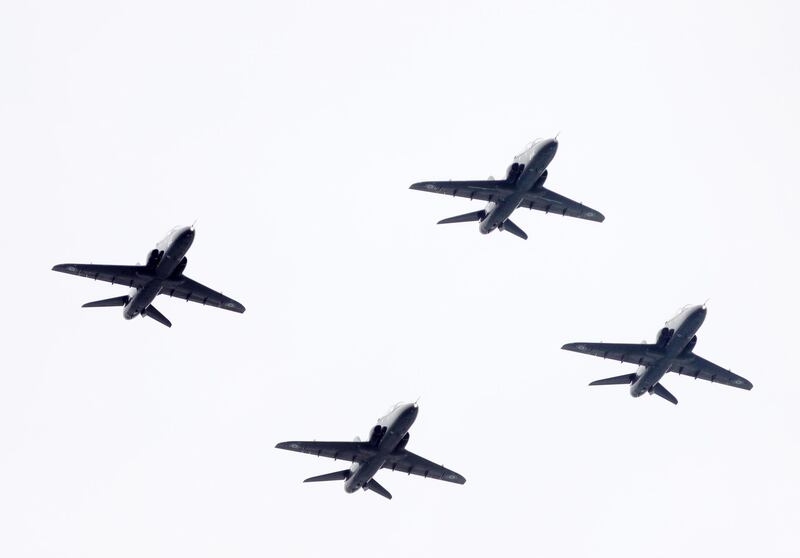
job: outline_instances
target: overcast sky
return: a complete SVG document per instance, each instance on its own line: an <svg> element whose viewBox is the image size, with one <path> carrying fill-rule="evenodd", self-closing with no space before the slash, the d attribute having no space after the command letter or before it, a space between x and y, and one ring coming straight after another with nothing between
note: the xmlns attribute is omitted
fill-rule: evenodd
<svg viewBox="0 0 800 558"><path fill-rule="evenodd" d="M797 363L800 76L796 2L425 2L5 2L0 9L0 244L3 259L3 364L0 373L0 555L12 557L215 557L407 555L604 557L799 556L800 376ZM548 187L605 213L603 225L521 210L513 218L530 236L528 242L500 232L482 237L475 223L435 226L438 219L483 208L481 203L407 190L417 180L499 177L528 140L561 132L559 152L550 167ZM652 396L633 400L624 386L587 388L588 381L634 371L632 367L559 350L571 341L649 341L679 307L712 299L695 352L753 381L751 393L669 374L663 383L681 400L677 408ZM80 309L84 302L125 294L125 289L49 271L62 262L135 264L173 227L199 220L186 274L244 303L244 316L160 297L155 304L175 325L170 330L150 320L124 321L119 308ZM345 494L341 483L302 485L303 478L342 469L342 463L274 450L276 442L294 439L347 440L367 432L392 403L422 397L408 449L465 475L464 487L383 471L376 478L395 496L391 502L371 493Z"/></svg>

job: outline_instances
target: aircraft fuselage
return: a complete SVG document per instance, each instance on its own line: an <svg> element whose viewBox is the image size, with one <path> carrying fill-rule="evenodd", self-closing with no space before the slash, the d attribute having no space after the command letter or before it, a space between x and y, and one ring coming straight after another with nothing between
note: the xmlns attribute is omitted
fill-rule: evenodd
<svg viewBox="0 0 800 558"><path fill-rule="evenodd" d="M664 350L664 356L649 366L641 366L637 372L637 379L631 384L630 392L633 397L638 397L650 391L672 367L675 360L679 357L692 349L694 342L695 335L705 320L707 311L705 307L701 305L687 307L667 323L665 328L668 336Z"/></svg>
<svg viewBox="0 0 800 558"><path fill-rule="evenodd" d="M498 228L502 228L503 224L518 207L523 200L526 193L534 189L542 186L546 178L545 171L556 154L558 143L556 139L546 139L537 141L515 158L508 171L507 178L510 183L513 179L514 193L506 198L501 203L489 202L485 210L486 215L479 225L479 229L482 234L487 234Z"/></svg>
<svg viewBox="0 0 800 558"><path fill-rule="evenodd" d="M389 456L400 446L417 417L418 408L415 403L399 405L388 414L379 420L372 432L379 432L380 436L377 440L377 453L365 462L354 464L344 486L347 493L352 493L363 488L383 466Z"/></svg>
<svg viewBox="0 0 800 558"><path fill-rule="evenodd" d="M182 264L185 256L193 242L195 233L192 227L181 227L173 230L160 242L148 257L148 267L152 266L152 277L141 289L132 289L129 302L123 307L123 316L129 320L144 313L162 289L164 282L172 277Z"/></svg>

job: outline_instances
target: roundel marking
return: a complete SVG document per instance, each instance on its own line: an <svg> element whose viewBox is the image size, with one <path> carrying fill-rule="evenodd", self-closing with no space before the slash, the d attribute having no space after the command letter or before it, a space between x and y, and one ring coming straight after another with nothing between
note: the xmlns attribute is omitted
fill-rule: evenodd
<svg viewBox="0 0 800 558"><path fill-rule="evenodd" d="M576 347L579 351L584 351L586 350L586 346L581 344Z"/></svg>
<svg viewBox="0 0 800 558"><path fill-rule="evenodd" d="M291 448L294 449L300 449L300 445L295 443L293 444L291 444Z"/></svg>
<svg viewBox="0 0 800 558"><path fill-rule="evenodd" d="M73 266L70 266L67 269L69 270L67 271L74 272L78 270Z"/></svg>

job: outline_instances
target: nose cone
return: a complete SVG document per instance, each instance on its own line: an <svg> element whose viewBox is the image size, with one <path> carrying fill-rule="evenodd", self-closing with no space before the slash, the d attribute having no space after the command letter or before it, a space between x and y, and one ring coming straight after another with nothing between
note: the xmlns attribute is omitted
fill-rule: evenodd
<svg viewBox="0 0 800 558"><path fill-rule="evenodd" d="M554 138L542 140L539 151L545 154L552 159L555 155L557 151L558 147L558 139Z"/></svg>
<svg viewBox="0 0 800 558"><path fill-rule="evenodd" d="M406 407L402 412L402 417L403 421L408 423L409 425L413 423L416 419L418 414L419 407L414 403L409 403Z"/></svg>
<svg viewBox="0 0 800 558"><path fill-rule="evenodd" d="M193 242L195 235L195 231L192 227L187 227L180 233L179 237L180 241L184 243L189 245Z"/></svg>
<svg viewBox="0 0 800 558"><path fill-rule="evenodd" d="M707 314L707 308L703 305L697 305L691 309L689 316L691 320L697 324L697 327L703 323L705 319Z"/></svg>
<svg viewBox="0 0 800 558"><path fill-rule="evenodd" d="M692 310L692 315L694 315L700 317L705 317L707 313L707 308L703 305L696 305Z"/></svg>

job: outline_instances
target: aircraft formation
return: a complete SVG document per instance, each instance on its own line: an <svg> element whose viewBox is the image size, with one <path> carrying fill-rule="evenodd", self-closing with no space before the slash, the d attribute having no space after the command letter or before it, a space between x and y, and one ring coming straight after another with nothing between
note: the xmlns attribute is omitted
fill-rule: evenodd
<svg viewBox="0 0 800 558"><path fill-rule="evenodd" d="M534 140L511 162L504 180L426 181L413 184L411 189L488 202L484 209L444 219L439 224L477 222L481 234L487 234L495 230L506 231L522 239L529 237L509 216L520 207L603 223L603 214L544 187L549 174L547 169L557 153L558 137ZM670 372L746 390L754 386L746 379L707 360L694 353L698 332L708 313L704 304L685 306L659 330L654 344L580 342L565 344L562 349L638 365L635 372L592 382L588 385L630 385L630 395L637 398L646 393L654 394L674 404L679 402L660 381ZM246 311L242 304L187 277L184 273L188 261L186 255L195 238L195 226L176 227L149 252L145 265L61 264L52 267L55 271L126 286L131 290L127 295L85 303L83 307L123 307L123 318L148 317L168 327L173 324L152 304L156 297L162 294L239 313ZM418 416L418 403L398 403L372 427L368 440L322 442L318 441L288 441L277 444L276 448L351 462L349 468L309 478L303 482L343 481L345 492L370 491L389 499L393 496L373 478L382 468L463 485L467 481L462 475L408 451L409 431Z"/></svg>

